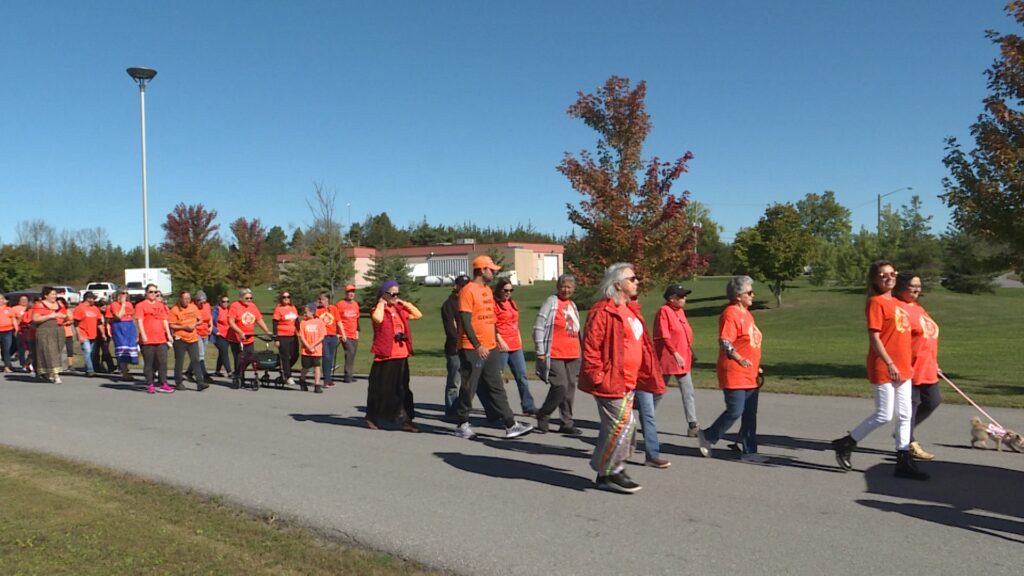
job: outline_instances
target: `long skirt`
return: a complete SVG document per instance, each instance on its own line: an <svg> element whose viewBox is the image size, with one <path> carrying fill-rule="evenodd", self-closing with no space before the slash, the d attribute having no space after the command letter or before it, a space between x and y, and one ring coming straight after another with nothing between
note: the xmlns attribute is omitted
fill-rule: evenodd
<svg viewBox="0 0 1024 576"><path fill-rule="evenodd" d="M36 354L35 363L39 374L48 377L56 377L63 368L62 352L65 345L65 339L63 327L59 325L55 319L51 319L39 324L36 331Z"/></svg>
<svg viewBox="0 0 1024 576"><path fill-rule="evenodd" d="M122 365L129 364L137 364L139 359L138 333L134 321L119 321L112 323L115 354L118 363Z"/></svg>
<svg viewBox="0 0 1024 576"><path fill-rule="evenodd" d="M409 387L410 376L407 358L376 361L372 365L369 376L366 418L375 423L382 421L398 421L404 412L404 421L412 421L414 417L414 408L413 395Z"/></svg>

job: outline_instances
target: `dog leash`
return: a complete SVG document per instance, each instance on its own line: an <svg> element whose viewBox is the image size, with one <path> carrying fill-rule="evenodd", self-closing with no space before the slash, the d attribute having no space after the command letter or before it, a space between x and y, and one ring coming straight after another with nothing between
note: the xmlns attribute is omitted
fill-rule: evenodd
<svg viewBox="0 0 1024 576"><path fill-rule="evenodd" d="M939 372L939 376L980 412L985 416L1000 429L1005 430L998 422L976 403L964 392L941 372Z"/></svg>

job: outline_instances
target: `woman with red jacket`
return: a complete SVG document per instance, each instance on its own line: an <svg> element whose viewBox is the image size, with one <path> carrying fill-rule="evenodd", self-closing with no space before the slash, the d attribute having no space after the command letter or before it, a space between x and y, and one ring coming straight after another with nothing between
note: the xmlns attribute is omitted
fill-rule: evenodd
<svg viewBox="0 0 1024 576"><path fill-rule="evenodd" d="M580 391L593 395L596 400L601 421L599 434L590 465L598 474L595 482L599 488L622 493L634 493L642 488L625 473L624 463L631 451L634 428L633 407L636 388L655 389L661 378L652 344L638 306L634 300L638 293L639 280L631 263L616 263L607 269L598 290L603 299L594 304L588 315L583 343L582 364L578 385Z"/></svg>
<svg viewBox="0 0 1024 576"><path fill-rule="evenodd" d="M366 419L367 427L373 430L379 429L379 422L386 420L399 420L404 411L404 420L400 429L407 432L420 432L414 423L414 406L413 395L409 387L409 374L408 359L412 352L412 342L409 321L422 318L422 313L412 304L400 299L400 289L396 280L387 280L380 289L378 302L371 313L374 335L371 351L375 358L369 374Z"/></svg>
<svg viewBox="0 0 1024 576"><path fill-rule="evenodd" d="M753 280L748 276L735 276L726 284L726 293L730 303L721 314L719 322L719 352L716 368L718 383L723 392L726 408L710 427L698 431L699 450L704 457L711 456L711 447L740 418L741 424L738 440L742 460L757 463L765 462L766 458L757 454L757 419L762 336L749 309L754 301Z"/></svg>

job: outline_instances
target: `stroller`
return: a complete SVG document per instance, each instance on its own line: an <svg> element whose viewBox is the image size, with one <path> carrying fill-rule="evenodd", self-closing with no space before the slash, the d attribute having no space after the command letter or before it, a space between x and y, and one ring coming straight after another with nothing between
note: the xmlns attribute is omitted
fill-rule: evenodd
<svg viewBox="0 0 1024 576"><path fill-rule="evenodd" d="M264 342L264 349L256 352L252 367L254 372L251 383L252 389L255 391L259 390L260 386L269 387L273 384L276 388L284 388L284 381L279 372L276 378L271 378L270 371L280 369L280 359L279 355L272 347L273 337L266 335L258 335L257 338ZM262 374L258 373L262 370Z"/></svg>

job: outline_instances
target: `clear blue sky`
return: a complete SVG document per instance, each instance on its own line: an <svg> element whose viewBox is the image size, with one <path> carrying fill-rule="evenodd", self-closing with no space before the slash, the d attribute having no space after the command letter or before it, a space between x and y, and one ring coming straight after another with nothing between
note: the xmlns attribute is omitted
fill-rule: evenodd
<svg viewBox="0 0 1024 576"><path fill-rule="evenodd" d="M690 149L696 156L678 185L709 206L729 240L738 228L754 224L769 203L800 200L806 193L832 190L853 213L855 227L875 225L875 195L912 185L940 232L950 217L940 200L944 136L955 135L964 143L986 93L984 71L998 55L984 29L1017 32L998 1L792 1L780 2L484 1L212 1L95 2L6 0L0 6L0 58L5 77L0 94L0 186L5 206L0 241L14 242L17 221L43 218L61 230L105 226L112 241L129 248L142 242L138 89L124 71L129 66L155 67L159 73L146 92L151 243L162 241L161 223L176 202L201 203L218 211L222 232L239 215L291 230L312 220L306 203L316 180L337 191L340 220L357 220L386 210L398 226L421 220L506 227L520 222L557 235L570 232L564 204L581 198L555 169L565 152L593 148L596 134L564 113L578 90L592 91L612 74L648 83L647 105L655 126L644 153L672 160ZM885 201L907 203L912 192L899 192Z"/></svg>

